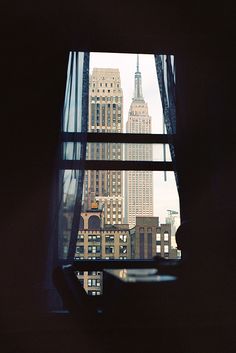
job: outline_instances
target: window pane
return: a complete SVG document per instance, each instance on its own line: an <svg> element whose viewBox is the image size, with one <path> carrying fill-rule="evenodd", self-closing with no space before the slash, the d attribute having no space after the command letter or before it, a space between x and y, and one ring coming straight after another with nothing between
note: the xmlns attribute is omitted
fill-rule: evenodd
<svg viewBox="0 0 236 353"><path fill-rule="evenodd" d="M112 131L115 129L125 132L129 132L138 133L142 132L147 133L163 133L162 107L158 84L154 55L146 54L139 54L139 66L137 72L137 54L107 53L98 53L92 52L90 55L90 75L91 73L90 95L91 113L89 126L91 127L91 131L104 130ZM144 98L137 102L133 100L135 94L138 97ZM101 81L103 85L105 92L101 91L100 86ZM101 68L111 68L109 69L98 69ZM142 118L137 119L138 115ZM100 89L99 93L96 89Z"/></svg>
<svg viewBox="0 0 236 353"><path fill-rule="evenodd" d="M87 143L87 147L86 160L121 160L125 161L128 160L151 161L171 161L171 157L170 152L169 145L165 144L142 144L132 143L128 144L120 143ZM66 142L63 145L63 160L80 160L80 143Z"/></svg>
<svg viewBox="0 0 236 353"><path fill-rule="evenodd" d="M174 239L175 230L179 223L179 205L174 173L168 172L105 170L86 170L84 178L84 186L80 227L78 234L77 248L83 245L83 250L74 255L78 259L149 259L158 254L170 258L175 258L179 256ZM88 131L96 133L126 133L161 134L166 133L158 84L154 56L130 54L115 54L91 53L90 60L90 81L88 115ZM116 143L94 143L87 143L86 159L107 161L112 160L133 161L171 161L169 145L158 144ZM89 294L94 295L102 290L102 276L85 273L83 278L85 288ZM64 142L63 147L63 158L69 160L80 159L80 143Z"/></svg>
<svg viewBox="0 0 236 353"><path fill-rule="evenodd" d="M83 228L78 231L78 237L77 248L81 243L81 236L83 235L83 247L84 252L75 254L75 259L81 259L81 255L84 259L105 259L109 260L114 259L150 259L157 255L167 258L179 258L179 253L176 248L175 237L175 231L179 224L179 209L178 194L176 188L174 172L167 172L167 182L164 178L163 172L148 172L152 174L152 187L146 183L143 175L138 173L133 181L130 193L122 188L122 192L113 195L111 189L108 185L115 180L115 184L119 182L124 185L125 183L125 172L121 171L86 171L85 175L84 190L82 206L83 211L81 213ZM99 182L98 188L99 192L97 196L93 187L96 183L96 177ZM97 227L90 228L90 217L98 221L94 223ZM134 219L134 223L126 222L129 218L129 209L130 207L131 221ZM103 180L103 186L106 187L106 193L102 194L101 188ZM101 279L100 289L102 292L102 278L101 274L96 277ZM152 192L152 199L147 197ZM150 200L152 200L152 207L150 207ZM93 282L89 282L91 287ZM92 173L90 176L88 172Z"/></svg>

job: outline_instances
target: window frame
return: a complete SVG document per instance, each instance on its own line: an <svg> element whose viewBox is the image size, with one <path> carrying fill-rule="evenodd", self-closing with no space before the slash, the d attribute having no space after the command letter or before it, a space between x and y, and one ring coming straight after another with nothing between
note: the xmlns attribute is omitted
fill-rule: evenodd
<svg viewBox="0 0 236 353"><path fill-rule="evenodd" d="M61 132L60 141L62 146L66 142L82 142L86 141L86 143L117 143L154 144L170 144L175 145L176 134L143 134L106 132L85 132ZM64 160L61 157L59 169L66 170L74 170L78 169L91 170L119 170L126 171L124 170L151 171L175 171L174 164L172 161L139 161L103 160ZM142 268L152 266L156 263L152 260L121 260L117 259L111 260L102 259L96 260L88 260L74 259L74 266L80 271L84 270L85 271L99 270L101 271L105 268L116 268L124 265L128 268L138 267Z"/></svg>
<svg viewBox="0 0 236 353"><path fill-rule="evenodd" d="M60 169L67 170L75 169L94 170L123 170L158 171L174 171L174 166L172 161L138 161L104 160L88 160L61 160L60 165ZM124 133L86 132L86 139L87 143L121 143L128 144L126 143L145 144L174 144L175 135L161 134L146 134ZM75 132L61 132L61 143L70 142L82 142L85 137L85 133Z"/></svg>

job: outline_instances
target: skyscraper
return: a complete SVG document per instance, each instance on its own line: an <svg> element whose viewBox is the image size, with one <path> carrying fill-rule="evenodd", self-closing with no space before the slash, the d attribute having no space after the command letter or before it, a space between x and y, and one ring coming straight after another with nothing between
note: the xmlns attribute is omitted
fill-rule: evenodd
<svg viewBox="0 0 236 353"><path fill-rule="evenodd" d="M125 208L126 217L125 221L131 226L135 226L136 216L153 216L153 178L152 171L127 171L125 180L126 188ZM135 85L134 96L131 103L128 116L128 120L126 126L126 133L151 133L151 118L148 113L148 106L143 97L142 90L142 80L141 73L139 70L139 57L137 54L137 68L135 74ZM126 146L126 159L129 160L152 161L152 146L149 144L130 144Z"/></svg>
<svg viewBox="0 0 236 353"><path fill-rule="evenodd" d="M120 79L120 74L118 69L98 68L94 68L90 78L89 99L89 108L88 131L91 132L121 133L123 130L123 94ZM96 201L99 205L99 207L103 207L105 218L104 220L106 224L123 224L123 172L121 171L109 171L99 170L86 171L85 177L84 198L84 210L91 207L92 202ZM89 143L87 149L87 159L94 160L121 160L123 152L122 144L118 143Z"/></svg>

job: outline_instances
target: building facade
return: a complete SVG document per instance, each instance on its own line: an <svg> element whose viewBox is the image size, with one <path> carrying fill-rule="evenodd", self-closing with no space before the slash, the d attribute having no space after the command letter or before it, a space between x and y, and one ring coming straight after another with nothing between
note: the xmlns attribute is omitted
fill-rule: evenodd
<svg viewBox="0 0 236 353"><path fill-rule="evenodd" d="M132 237L132 257L136 259L150 259L157 255L168 259L171 249L171 224L163 224L159 225L159 217L136 217L136 225L134 229Z"/></svg>
<svg viewBox="0 0 236 353"><path fill-rule="evenodd" d="M118 69L98 68L94 68L90 77L89 100L89 107L88 132L108 133L110 132L119 133L123 132L123 94L121 86L120 74ZM88 209L92 202L96 201L104 210L105 224L122 224L124 220L123 211L123 171L115 171L93 170L85 172L84 203L84 210ZM87 150L87 159L92 160L121 160L123 157L123 149L121 143L88 143Z"/></svg>
<svg viewBox="0 0 236 353"><path fill-rule="evenodd" d="M80 260L87 259L92 260L107 259L105 260L120 259L131 259L131 245L130 232L127 224L118 225L104 225L104 216L103 209L101 209L94 203L91 208L86 212L81 212L80 228L78 234L76 249L75 259ZM78 272L78 277L88 294L95 295L101 294L102 290L102 273L93 271L88 272L84 272Z"/></svg>
<svg viewBox="0 0 236 353"><path fill-rule="evenodd" d="M153 216L153 175L152 171L127 171L125 175L125 187L126 191L125 208L125 222L129 224L131 227L135 226L136 216ZM135 85L134 96L129 111L128 120L126 126L126 133L151 133L151 118L148 113L148 106L143 97L142 90L142 82L141 73L139 70L139 59L137 55L137 69L135 73ZM148 144L127 144L125 152L126 156L126 160L148 161L152 161L153 156L152 145Z"/></svg>
<svg viewBox="0 0 236 353"><path fill-rule="evenodd" d="M163 224L159 225L159 217L136 217L136 227L129 229L128 224L116 225L108 225L104 224L104 216L103 211L94 203L91 209L81 213L80 227L77 239L75 260L98 260L102 259L109 260L117 259L121 260L132 259L151 259L157 255L166 258L177 258L177 254L176 250L171 247L171 224ZM100 271L85 271L77 273L78 278L86 291L90 295L98 295L102 294L103 277Z"/></svg>

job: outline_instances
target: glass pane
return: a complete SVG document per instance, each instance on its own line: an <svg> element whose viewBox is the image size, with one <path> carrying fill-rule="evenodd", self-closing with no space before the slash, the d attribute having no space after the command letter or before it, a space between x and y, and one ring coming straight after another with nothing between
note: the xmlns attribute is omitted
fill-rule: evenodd
<svg viewBox="0 0 236 353"><path fill-rule="evenodd" d="M70 52L69 57L63 110L61 131L66 132L76 133L80 132L85 133L87 130L88 104L89 76L89 53L81 52ZM59 177L59 223L58 246L58 258L65 260L72 261L74 257L74 249L76 244L78 224L81 202L83 186L84 170L74 171L68 170L66 171L60 170ZM74 159L85 159L86 155L86 145L84 141L81 145L76 144L72 145L64 145L64 159L68 154Z"/></svg>
<svg viewBox="0 0 236 353"><path fill-rule="evenodd" d="M77 142L66 142L64 143L63 144L63 160L80 160L81 158L81 143Z"/></svg>
<svg viewBox="0 0 236 353"><path fill-rule="evenodd" d="M63 116L63 132L82 132L82 103L83 95L84 65L84 61L85 53L83 52L74 53L70 52L69 55L67 78L65 97Z"/></svg>
<svg viewBox="0 0 236 353"><path fill-rule="evenodd" d="M128 144L120 143L87 143L87 147L86 160L121 160L123 161L128 160L151 161L171 161L171 157L170 152L169 145L165 144L140 144L132 143ZM78 141L77 143L71 142L64 142L63 145L63 159L68 160L80 160L81 154L81 145Z"/></svg>
<svg viewBox="0 0 236 353"><path fill-rule="evenodd" d="M168 171L165 179L164 172L138 171L85 171L83 202L80 226L78 233L77 248L75 256L76 260L85 259L95 260L104 259L151 259L157 255L167 258L178 259L180 255L176 248L175 232L180 223L179 214L179 202L174 173ZM90 290L97 290L97 283L88 281L91 275L87 274L84 288L92 295L98 295ZM100 279L99 286L100 294L102 291L102 278L100 273L96 278ZM127 178L131 172L131 186ZM84 278L79 275L80 280Z"/></svg>
<svg viewBox="0 0 236 353"><path fill-rule="evenodd" d="M162 133L166 131L163 124L163 113L157 78L154 55L148 54L133 54L111 53L100 53L92 52L90 55L90 76L89 109L90 109L88 130L96 132L121 132L144 133Z"/></svg>
<svg viewBox="0 0 236 353"><path fill-rule="evenodd" d="M170 172L93 170L85 172L82 206L75 255L75 259L150 259L157 255L169 258L179 258L181 254L177 251L174 235L179 223L179 204L174 172ZM102 133L126 133L162 134L166 132L163 116L163 112L158 83L154 55L141 54L90 53L90 74L88 98L88 123L87 127L89 132ZM91 143L87 143L86 160L104 160L171 161L169 145L155 144ZM78 277L89 295L99 295L102 291L102 274L85 272L79 273ZM67 198L63 201L64 209L63 214L69 220L73 211L69 206L73 197L73 171L67 171L64 175L63 187L66 191ZM63 159L72 160L79 160L81 156L81 146L79 142L65 142L63 146ZM75 125L76 119L70 118L64 131L71 132L80 132L82 127ZM70 233L64 229L61 233L66 248ZM71 112L77 117L77 110L72 111L76 102L71 102ZM78 83L77 92L82 90L82 81ZM77 100L77 108L82 103ZM72 81L72 91L75 85Z"/></svg>
<svg viewBox="0 0 236 353"><path fill-rule="evenodd" d="M58 255L60 259L66 259L68 253L72 227L74 206L75 202L76 182L75 171L69 170L61 170L59 175L61 188L61 192L62 198L60 201L60 208L59 213L60 211L59 222L59 234L58 251Z"/></svg>

